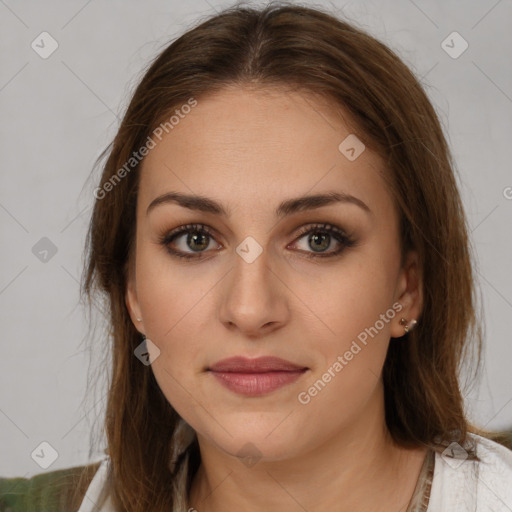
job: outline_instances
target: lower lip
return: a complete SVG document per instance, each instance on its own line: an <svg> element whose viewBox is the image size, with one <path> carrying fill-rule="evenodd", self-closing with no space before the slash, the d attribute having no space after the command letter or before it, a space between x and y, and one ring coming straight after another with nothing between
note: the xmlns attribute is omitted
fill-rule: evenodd
<svg viewBox="0 0 512 512"><path fill-rule="evenodd" d="M246 373L220 372L210 371L223 385L232 391L243 395L256 396L266 394L293 382L302 376L307 370L299 370L295 371L277 371L262 373Z"/></svg>

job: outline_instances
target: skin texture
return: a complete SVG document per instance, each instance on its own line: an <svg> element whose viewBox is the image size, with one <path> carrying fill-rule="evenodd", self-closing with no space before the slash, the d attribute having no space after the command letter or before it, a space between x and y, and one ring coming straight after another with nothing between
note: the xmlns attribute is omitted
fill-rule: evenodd
<svg viewBox="0 0 512 512"><path fill-rule="evenodd" d="M192 485L191 505L201 512L228 510L307 511L334 510L407 510L426 449L405 450L394 445L385 426L381 373L388 345L405 332L399 318L418 319L422 304L422 284L416 253L410 252L401 269L397 211L380 173L385 172L381 159L368 148L352 162L339 151L338 146L354 129L329 104L310 94L239 86L198 100L198 105L153 148L143 162L137 208L136 247L125 300L135 327L159 348L160 353L151 366L160 388L173 407L197 432L203 462ZM205 368L220 360L237 354L252 358L270 354L309 368L297 381L263 396L241 396L221 386ZM298 394L307 390L347 351L360 332L373 325L394 303L403 307L349 362L306 405L298 402ZM278 219L273 211L285 199L333 191L351 194L369 206L371 214L353 203L336 203ZM214 198L232 213L230 217L195 211L169 202L145 211L155 198L171 191ZM192 261L172 256L159 240L172 230L194 222L211 227L213 237L187 243L186 233L171 243L173 248L193 255L203 248L203 257ZM298 230L316 223L330 223L354 237L354 246L344 247L332 237L321 248ZM263 252L249 264L235 250L248 235L259 243ZM335 251L344 248L338 256L310 258L306 255ZM247 464L239 455L255 455L256 464Z"/></svg>

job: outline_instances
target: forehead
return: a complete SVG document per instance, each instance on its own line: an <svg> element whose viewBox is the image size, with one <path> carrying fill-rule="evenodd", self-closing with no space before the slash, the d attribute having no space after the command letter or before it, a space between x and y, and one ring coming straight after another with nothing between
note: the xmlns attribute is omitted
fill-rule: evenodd
<svg viewBox="0 0 512 512"><path fill-rule="evenodd" d="M354 195L382 214L394 207L381 174L384 170L380 157L355 138L358 130L346 112L333 103L312 94L274 89L238 88L227 89L205 97L197 98L197 105L190 109L185 109L161 137L142 163L139 204L146 207L157 196L173 191L215 198L230 210L260 212L271 211L286 198L332 191ZM364 148L356 159L346 157L347 145L354 147L358 153Z"/></svg>

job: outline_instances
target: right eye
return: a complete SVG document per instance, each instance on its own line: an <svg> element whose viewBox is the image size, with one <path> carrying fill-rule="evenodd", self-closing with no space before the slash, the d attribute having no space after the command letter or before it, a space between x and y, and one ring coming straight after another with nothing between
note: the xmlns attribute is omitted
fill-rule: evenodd
<svg viewBox="0 0 512 512"><path fill-rule="evenodd" d="M207 226L200 224L188 224L190 225L181 226L164 235L159 242L165 246L169 253L173 256L189 259L201 258L203 254L210 246L213 239L213 234ZM171 246L178 245L177 249Z"/></svg>

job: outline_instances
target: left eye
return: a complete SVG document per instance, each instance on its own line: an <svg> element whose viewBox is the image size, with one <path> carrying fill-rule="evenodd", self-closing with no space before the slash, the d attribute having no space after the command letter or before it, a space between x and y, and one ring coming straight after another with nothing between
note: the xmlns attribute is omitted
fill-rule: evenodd
<svg viewBox="0 0 512 512"><path fill-rule="evenodd" d="M168 252L173 256L188 259L201 258L203 253L207 252L211 245L211 241L215 239L212 233L207 226L196 224L180 227L165 235L161 238L160 243L165 246ZM334 256L341 253L346 247L350 247L354 245L354 241L340 229L335 226L327 224L309 226L301 231L297 239L291 245L297 244L297 241L308 236L306 243L308 247L299 250L308 257L327 257ZM327 251L334 241L342 247L338 249ZM308 248L314 249L310 252ZM177 248L172 247L174 244Z"/></svg>
<svg viewBox="0 0 512 512"><path fill-rule="evenodd" d="M354 245L354 241L340 229L334 226L327 224L311 226L299 236L298 240L307 237L306 242L306 256L311 257L328 257L340 254L346 247L350 247ZM335 242L342 247L336 250L326 251ZM313 249L313 253L308 251L309 247Z"/></svg>

